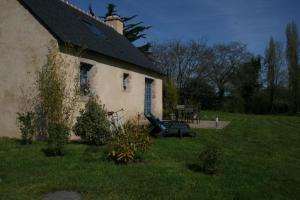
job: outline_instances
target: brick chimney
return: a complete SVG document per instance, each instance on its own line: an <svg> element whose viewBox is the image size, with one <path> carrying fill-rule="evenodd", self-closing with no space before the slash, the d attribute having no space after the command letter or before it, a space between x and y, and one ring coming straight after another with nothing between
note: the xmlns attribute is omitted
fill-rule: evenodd
<svg viewBox="0 0 300 200"><path fill-rule="evenodd" d="M119 16L115 15L111 16L106 17L105 22L106 24L116 30L119 34L123 35L123 31L124 25L122 20Z"/></svg>

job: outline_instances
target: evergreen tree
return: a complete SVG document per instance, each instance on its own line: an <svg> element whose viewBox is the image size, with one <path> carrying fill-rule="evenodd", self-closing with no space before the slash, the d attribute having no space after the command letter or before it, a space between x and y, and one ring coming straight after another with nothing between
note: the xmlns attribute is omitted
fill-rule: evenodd
<svg viewBox="0 0 300 200"><path fill-rule="evenodd" d="M144 27L143 22L134 23L130 22L135 19L138 15L134 15L130 17L122 17L122 20L124 24L124 30L123 35L132 43L133 43L141 39L145 39L146 37L145 31L151 28L151 26L145 26ZM107 9L107 13L106 11L105 17L111 16L113 15L117 15L116 5L112 4L108 4ZM146 43L146 44L136 47L145 54L147 55L150 53L149 51L151 47L151 45L150 43Z"/></svg>
<svg viewBox="0 0 300 200"><path fill-rule="evenodd" d="M151 28L151 26L145 26L144 27L143 22L133 23L130 22L138 16L136 15L134 15L130 17L123 17L124 27L124 35L129 41L133 43L138 40L142 39L146 39L146 36L145 31ZM151 43L147 43L143 45L138 47L141 51L147 55L148 54L151 47Z"/></svg>
<svg viewBox="0 0 300 200"><path fill-rule="evenodd" d="M234 78L233 79L233 84L235 88L234 90L235 90L233 95L238 101L233 103L233 110L241 112L242 111L249 113L253 112L255 105L254 99L260 88L259 75L260 75L261 65L261 59L258 55L258 57L253 57L250 61L245 63L240 66L236 73ZM237 105L239 104L243 103L242 104L244 105ZM242 109L240 110L237 109Z"/></svg>
<svg viewBox="0 0 300 200"><path fill-rule="evenodd" d="M294 114L297 112L298 100L298 92L299 94L298 87L299 71L298 67L299 55L299 37L298 35L297 24L294 22L288 24L286 29L287 43L286 55L287 57L289 76L289 110L290 114Z"/></svg>
<svg viewBox="0 0 300 200"><path fill-rule="evenodd" d="M117 15L116 6L117 5L112 4L108 4L107 7L107 13L105 14L105 18L110 16Z"/></svg>

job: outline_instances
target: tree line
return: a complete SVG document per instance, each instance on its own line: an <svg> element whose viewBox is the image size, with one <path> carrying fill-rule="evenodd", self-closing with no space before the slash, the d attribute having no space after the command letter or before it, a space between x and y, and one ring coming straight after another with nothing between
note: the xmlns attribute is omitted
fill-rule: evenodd
<svg viewBox="0 0 300 200"><path fill-rule="evenodd" d="M286 35L287 41L285 46L271 36L264 55L256 55L252 53L247 49L247 45L240 42L232 42L225 44L218 44L210 46L204 41L189 41L185 42L178 40L172 40L160 43L151 43L147 42L142 45L137 47L159 67L165 75L164 86L164 109L167 114L174 111L177 104L191 104L202 109L220 110L236 112L262 114L273 113L285 113L296 114L300 108L300 75L299 52L299 38L297 26L296 22L290 22L286 28ZM137 18L137 14L127 17L121 17L124 23L124 35L133 45L137 41L145 39L147 35L146 32L152 26L145 26L143 22L131 22ZM99 17L105 19L107 16L118 15L115 4L108 4L105 15ZM89 5L89 11L91 15L95 15L91 5Z"/></svg>
<svg viewBox="0 0 300 200"><path fill-rule="evenodd" d="M270 113L285 113L296 114L300 107L300 86L299 47L299 37L296 23L292 22L287 25L286 32L286 36L287 40L286 47L271 37L267 48L264 55L256 55L250 52L245 44L238 42L232 42L225 44L218 44L210 46L205 42L201 41L191 41L185 42L177 40L173 40L161 43L152 44L151 53L151 58L155 64L162 70L166 77L164 88L164 103L166 112L173 112L176 106L173 102L180 104L191 104L205 109L220 110L235 112L263 114Z"/></svg>

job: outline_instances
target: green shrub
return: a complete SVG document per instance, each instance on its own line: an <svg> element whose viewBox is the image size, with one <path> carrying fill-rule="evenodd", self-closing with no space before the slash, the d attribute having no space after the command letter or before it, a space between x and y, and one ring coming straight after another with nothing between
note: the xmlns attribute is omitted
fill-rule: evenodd
<svg viewBox="0 0 300 200"><path fill-rule="evenodd" d="M25 113L18 113L17 116L18 114L17 120L18 118L18 123L22 136L22 143L27 144L32 144L33 141L35 136L36 132L34 121L34 118L35 116L33 112L29 112Z"/></svg>
<svg viewBox="0 0 300 200"><path fill-rule="evenodd" d="M208 144L200 154L199 159L200 163L199 164L200 170L207 174L217 174L221 170L223 158L223 154L222 151L218 145L214 144Z"/></svg>
<svg viewBox="0 0 300 200"><path fill-rule="evenodd" d="M163 81L163 107L164 115L165 117L169 117L168 115L175 112L178 101L178 95L176 87L173 81L169 79Z"/></svg>
<svg viewBox="0 0 300 200"><path fill-rule="evenodd" d="M50 123L48 127L48 145L46 150L45 148L45 152L47 156L63 156L65 152L64 151L64 147L67 142L68 142L69 132L68 130L63 124L59 123Z"/></svg>
<svg viewBox="0 0 300 200"><path fill-rule="evenodd" d="M97 145L101 145L106 144L111 137L110 124L110 123L107 118L106 112L103 108L103 107L99 102L98 104L98 99L95 97L90 97L90 98L87 104L86 103L85 110L80 111L81 115L77 118L77 122L74 127L73 130L77 136L81 137L81 139L85 142L89 144Z"/></svg>
<svg viewBox="0 0 300 200"><path fill-rule="evenodd" d="M71 130L73 123L73 115L76 111L78 98L77 96L79 89L78 71L74 69L74 65L78 64L65 58L60 52L55 41L51 40L48 47L48 53L46 59L46 63L42 66L38 67L36 83L37 90L37 94L33 103L36 110L35 112L38 123L37 123L40 134L47 136L48 124L53 123L62 123ZM72 46L64 45L63 48L65 49L72 48ZM77 54L76 52L73 53Z"/></svg>
<svg viewBox="0 0 300 200"><path fill-rule="evenodd" d="M124 133L120 135L110 142L108 149L108 157L114 161L119 164L126 164L140 161L142 160L142 156L150 147L152 143L151 139L147 134L147 129L146 127L138 126L131 122L128 122L124 127Z"/></svg>

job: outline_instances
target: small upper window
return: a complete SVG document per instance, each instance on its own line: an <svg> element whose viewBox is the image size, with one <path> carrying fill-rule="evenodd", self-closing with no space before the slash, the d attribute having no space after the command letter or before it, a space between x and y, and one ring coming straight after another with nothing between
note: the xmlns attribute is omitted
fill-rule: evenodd
<svg viewBox="0 0 300 200"><path fill-rule="evenodd" d="M125 91L128 90L129 84L129 74L128 73L124 73L123 76L123 88Z"/></svg>
<svg viewBox="0 0 300 200"><path fill-rule="evenodd" d="M81 95L85 95L85 96L90 94L90 81L88 75L88 73L92 67L93 66L88 64L82 63L81 62L80 69L80 91Z"/></svg>

